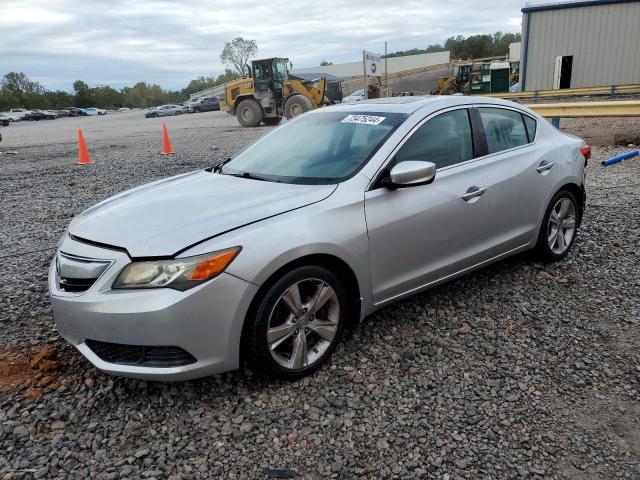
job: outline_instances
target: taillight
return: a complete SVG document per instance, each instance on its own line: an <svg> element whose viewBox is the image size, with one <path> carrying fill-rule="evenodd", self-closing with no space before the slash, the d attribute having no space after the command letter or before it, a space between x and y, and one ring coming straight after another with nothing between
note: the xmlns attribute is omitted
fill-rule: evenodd
<svg viewBox="0 0 640 480"><path fill-rule="evenodd" d="M591 149L589 145L583 145L580 150L585 159L585 164L586 166L587 162L591 157Z"/></svg>

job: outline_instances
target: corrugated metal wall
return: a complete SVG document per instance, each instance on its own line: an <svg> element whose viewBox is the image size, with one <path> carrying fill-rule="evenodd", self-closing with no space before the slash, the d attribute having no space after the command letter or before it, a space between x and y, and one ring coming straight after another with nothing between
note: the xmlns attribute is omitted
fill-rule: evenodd
<svg viewBox="0 0 640 480"><path fill-rule="evenodd" d="M526 51L525 82L524 88L528 91L553 88L554 69L556 56L573 55L571 87L606 86L616 84L640 83L640 1L635 2L530 12L523 14L523 39L527 39L527 26L529 30Z"/></svg>

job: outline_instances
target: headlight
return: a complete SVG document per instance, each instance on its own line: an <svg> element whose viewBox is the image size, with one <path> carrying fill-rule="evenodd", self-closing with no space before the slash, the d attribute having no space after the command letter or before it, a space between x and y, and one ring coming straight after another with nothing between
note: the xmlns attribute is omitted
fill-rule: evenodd
<svg viewBox="0 0 640 480"><path fill-rule="evenodd" d="M224 271L240 251L242 247L234 247L229 249L203 255L179 259L167 260L133 262L124 268L115 281L112 288L117 289L129 289L158 288L165 287L183 291L214 278Z"/></svg>

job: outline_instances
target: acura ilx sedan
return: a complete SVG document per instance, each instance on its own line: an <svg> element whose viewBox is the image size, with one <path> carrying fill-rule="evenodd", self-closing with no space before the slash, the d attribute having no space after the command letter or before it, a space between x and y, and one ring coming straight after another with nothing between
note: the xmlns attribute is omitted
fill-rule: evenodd
<svg viewBox="0 0 640 480"><path fill-rule="evenodd" d="M574 242L585 204L585 168L591 151L581 139L560 132L523 105L495 99L444 96L379 99L318 109L285 123L220 165L141 186L101 202L74 218L61 241L49 274L50 295L59 332L99 369L116 375L161 380L182 380L236 369L244 362L271 375L292 379L311 373L329 358L347 325L362 319L383 306L516 253L535 248L548 260L562 260Z"/></svg>

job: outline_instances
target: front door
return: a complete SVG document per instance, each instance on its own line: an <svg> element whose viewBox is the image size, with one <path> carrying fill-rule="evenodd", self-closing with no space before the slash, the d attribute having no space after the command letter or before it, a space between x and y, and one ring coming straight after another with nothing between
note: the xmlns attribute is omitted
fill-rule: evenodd
<svg viewBox="0 0 640 480"><path fill-rule="evenodd" d="M430 184L392 190L381 186L365 193L365 209L369 238L373 301L378 304L450 276L486 259L486 222L488 211L486 188L488 184L486 170L482 161L474 160L470 122L467 110L463 108L442 113L428 120L419 127L399 149L388 166L387 171L395 164L410 160L432 161L438 167L435 180Z"/></svg>

